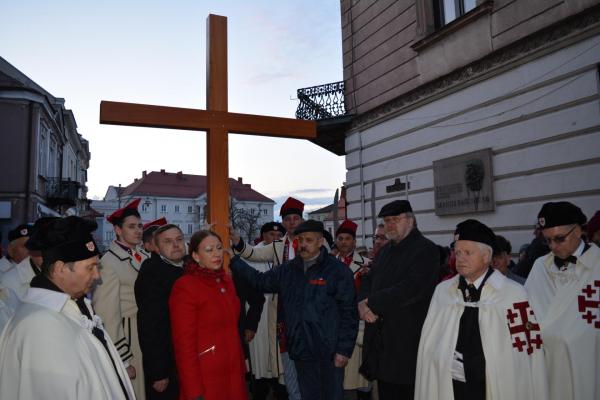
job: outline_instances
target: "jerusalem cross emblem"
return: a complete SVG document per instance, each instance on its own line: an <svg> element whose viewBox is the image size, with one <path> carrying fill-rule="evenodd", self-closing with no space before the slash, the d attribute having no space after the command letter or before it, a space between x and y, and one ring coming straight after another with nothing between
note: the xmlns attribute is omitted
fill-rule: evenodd
<svg viewBox="0 0 600 400"><path fill-rule="evenodd" d="M513 304L513 308L507 310L507 318L509 331L511 335L513 347L520 352L527 351L527 354L532 354L534 350L541 349L542 341L539 325L531 308L528 301L518 302Z"/></svg>
<svg viewBox="0 0 600 400"><path fill-rule="evenodd" d="M581 314L583 319L589 324L600 330L600 280L596 280L591 284L586 285L582 290L583 295L578 295L578 309Z"/></svg>

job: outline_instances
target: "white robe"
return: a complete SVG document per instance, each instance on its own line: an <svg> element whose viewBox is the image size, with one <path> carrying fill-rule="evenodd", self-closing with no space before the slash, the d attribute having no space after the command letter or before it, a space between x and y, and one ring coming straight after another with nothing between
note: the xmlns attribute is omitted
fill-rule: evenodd
<svg viewBox="0 0 600 400"><path fill-rule="evenodd" d="M17 295L19 299L23 299L29 287L31 280L36 276L31 265L30 257L27 257L13 268L2 275L2 285L9 288Z"/></svg>
<svg viewBox="0 0 600 400"><path fill-rule="evenodd" d="M93 325L92 321L82 315L76 303L63 293L39 288L30 288L21 304L0 338L0 399L15 400L50 399L73 400L92 400L121 399L125 398L116 373L109 356L102 344L91 332ZM108 334L104 331L110 353L130 399L135 399L133 389L117 352L110 340ZM85 301L92 316L93 314L89 301Z"/></svg>
<svg viewBox="0 0 600 400"><path fill-rule="evenodd" d="M365 321L361 320L359 322L359 328L355 345L353 352L344 370L344 390L351 390L370 387L370 382L358 371L362 363L362 351L365 325ZM349 266L355 280L358 272L364 265L370 264L370 259L362 256L355 250L353 253L353 259ZM340 262L344 262L343 256L338 255L337 258Z"/></svg>
<svg viewBox="0 0 600 400"><path fill-rule="evenodd" d="M279 351L276 339L276 330L277 298L275 294L267 293L265 296L265 303L254 339L249 343L249 347L252 372L256 379L271 378L279 378L283 373L283 369L279 354ZM260 272L265 272L271 269L273 262L249 262L247 263ZM254 247L261 248L265 246L263 241ZM271 333L269 330L269 321L272 321L271 328Z"/></svg>
<svg viewBox="0 0 600 400"><path fill-rule="evenodd" d="M2 274L14 268L15 264L12 262L6 257L2 257L1 259L0 257L0 279L2 275Z"/></svg>
<svg viewBox="0 0 600 400"><path fill-rule="evenodd" d="M486 400L509 399L535 399L546 400L548 395L542 344L536 344L534 339L539 338L539 330L535 330L535 318L527 302L527 294L522 286L510 280L495 270L482 287L481 300L477 303L468 303L479 307L479 324L486 365ZM454 351L456 347L460 320L466 305L458 288L459 276L443 282L437 286L422 330L418 353L415 400L454 400L451 370ZM528 315L531 341L526 336L523 315ZM524 330L511 334L509 327L515 331Z"/></svg>
<svg viewBox="0 0 600 400"><path fill-rule="evenodd" d="M536 260L525 285L541 326L545 349L546 364L550 386L550 400L581 400L600 399L600 249L594 244L579 258L575 266L570 265L566 271L560 271L555 267L552 252Z"/></svg>
<svg viewBox="0 0 600 400"><path fill-rule="evenodd" d="M3 329L11 318L20 302L16 295L11 289L2 286L0 282L0 334L2 333Z"/></svg>

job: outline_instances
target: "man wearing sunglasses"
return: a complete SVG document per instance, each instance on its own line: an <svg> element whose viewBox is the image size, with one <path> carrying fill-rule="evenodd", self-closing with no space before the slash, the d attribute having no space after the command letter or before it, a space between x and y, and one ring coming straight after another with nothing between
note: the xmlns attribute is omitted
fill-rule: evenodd
<svg viewBox="0 0 600 400"><path fill-rule="evenodd" d="M550 253L537 259L525 284L532 305L540 325L545 349L545 358L548 375L550 400L580 400L596 398L600 392L598 353L600 355L600 250L596 245L584 243L582 226L586 224L586 217L580 208L569 202L551 202L544 204L538 215L538 221L544 238L550 249Z"/></svg>

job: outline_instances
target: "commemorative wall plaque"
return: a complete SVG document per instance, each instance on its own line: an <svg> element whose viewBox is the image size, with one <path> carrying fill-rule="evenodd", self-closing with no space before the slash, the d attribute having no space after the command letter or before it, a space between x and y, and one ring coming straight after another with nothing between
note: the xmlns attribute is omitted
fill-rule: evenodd
<svg viewBox="0 0 600 400"><path fill-rule="evenodd" d="M434 178L435 214L439 216L493 211L495 207L493 192L492 154L491 149L484 149L478 151L440 160L433 162Z"/></svg>

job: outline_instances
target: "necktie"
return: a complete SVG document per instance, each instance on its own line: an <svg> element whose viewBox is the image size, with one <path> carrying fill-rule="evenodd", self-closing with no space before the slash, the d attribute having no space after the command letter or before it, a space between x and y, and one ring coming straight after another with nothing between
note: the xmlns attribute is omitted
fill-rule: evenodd
<svg viewBox="0 0 600 400"><path fill-rule="evenodd" d="M471 302L475 302L479 301L479 292L476 287L472 284L468 284L466 290L466 295L467 301Z"/></svg>
<svg viewBox="0 0 600 400"><path fill-rule="evenodd" d="M571 263L571 264L575 265L577 261L577 257L572 255L569 256L563 259L556 256L554 258L554 262L558 269L566 268L567 264Z"/></svg>

